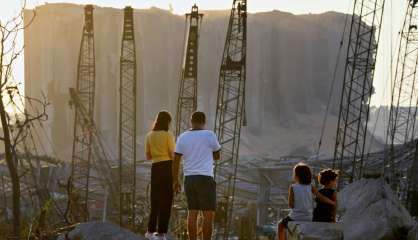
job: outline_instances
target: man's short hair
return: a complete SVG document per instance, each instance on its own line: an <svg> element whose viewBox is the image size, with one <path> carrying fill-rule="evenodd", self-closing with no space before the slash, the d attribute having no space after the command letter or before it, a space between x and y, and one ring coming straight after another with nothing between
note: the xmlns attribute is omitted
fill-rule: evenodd
<svg viewBox="0 0 418 240"><path fill-rule="evenodd" d="M206 122L206 117L204 113L199 111L197 111L193 113L191 118L191 122L197 124L205 124Z"/></svg>

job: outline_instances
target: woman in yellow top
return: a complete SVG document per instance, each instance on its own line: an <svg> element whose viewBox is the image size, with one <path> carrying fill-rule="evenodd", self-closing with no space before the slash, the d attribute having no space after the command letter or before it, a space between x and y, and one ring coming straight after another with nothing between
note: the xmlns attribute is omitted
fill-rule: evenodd
<svg viewBox="0 0 418 240"><path fill-rule="evenodd" d="M165 111L160 111L157 116L152 131L149 132L146 137L146 155L147 159L152 161L151 178L151 210L149 218L148 230L144 237L150 239L166 239L165 236L167 234L173 198L172 161L174 157L175 145L174 135L169 130L172 118L169 112Z"/></svg>

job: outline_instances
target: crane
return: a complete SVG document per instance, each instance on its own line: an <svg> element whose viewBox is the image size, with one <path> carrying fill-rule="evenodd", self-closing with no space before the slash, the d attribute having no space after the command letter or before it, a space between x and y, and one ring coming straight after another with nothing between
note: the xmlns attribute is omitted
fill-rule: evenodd
<svg viewBox="0 0 418 240"><path fill-rule="evenodd" d="M244 120L245 104L246 60L247 34L247 0L233 0L232 6L220 70L215 124L215 131L222 146L221 159L216 163L215 170L215 177L217 181L219 203L217 215L222 217L217 224L217 238L228 239L230 233L235 191L235 186L236 178L241 130Z"/></svg>
<svg viewBox="0 0 418 240"><path fill-rule="evenodd" d="M385 0L355 0L351 23L349 39L341 97L334 154L333 167L341 170L341 175L340 180L346 179L350 182L361 177L364 163L364 155L367 133L370 100L373 93L373 80L376 61L377 50L378 50ZM352 158L351 169L343 169L343 163L346 158Z"/></svg>
<svg viewBox="0 0 418 240"><path fill-rule="evenodd" d="M389 178L392 188L397 189L399 184L398 181L401 170L396 162L396 155L394 146L397 144L405 144L415 139L415 124L417 112L418 96L416 93L417 87L418 45L418 9L416 0L407 0L407 9L402 28L400 32L400 41L394 82L392 88L390 113L389 118L389 122L387 130L387 145L389 145L389 153L386 160L384 170L385 175Z"/></svg>
<svg viewBox="0 0 418 240"><path fill-rule="evenodd" d="M97 199L101 194L106 195L107 191L109 196L111 205L111 209L110 211L118 209L119 201L117 200L118 192L118 187L116 181L115 182L116 177L112 170L115 164L112 162L110 154L106 151L105 145L102 140L103 138L97 128L93 119L89 115L78 92L74 88L70 88L69 90L71 98L71 102L74 106L82 124L82 127L87 129L91 134L91 152L92 156L91 161L89 164L89 188L85 189L89 197L88 199L82 199L83 195L79 195L80 190L77 187L76 183L71 176L68 187L69 197L68 195L69 201L67 209L67 221L72 222L85 221L89 219L88 212L78 212L84 209L80 203L85 203ZM85 210L89 212L89 207ZM88 219L79 218L83 217Z"/></svg>
<svg viewBox="0 0 418 240"><path fill-rule="evenodd" d="M183 59L179 89L177 106L176 117L176 136L179 136L184 131L190 128L190 118L192 113L196 111L197 107L197 86L198 64L199 36L203 14L200 13L196 4L192 8L191 13L186 14L186 24L189 28L186 32L185 55Z"/></svg>
<svg viewBox="0 0 418 240"><path fill-rule="evenodd" d="M133 10L130 6L124 9L124 19L120 63L120 69L119 118L119 196L119 221L121 226L134 226L136 211L136 154L137 110L137 68Z"/></svg>
<svg viewBox="0 0 418 240"><path fill-rule="evenodd" d="M185 38L184 55L182 65L178 94L177 108L176 113L176 120L175 135L177 137L183 132L190 128L190 118L193 112L197 110L198 64L199 38L203 14L199 13L198 5L194 4L191 9L191 12L186 14L186 25ZM174 209L174 221L176 224L175 231L177 234L179 239L185 237L184 233L188 231L183 220L186 214L185 199L177 197L175 200Z"/></svg>
<svg viewBox="0 0 418 240"><path fill-rule="evenodd" d="M418 95L416 94L417 86L418 46L418 11L417 0L406 0L407 8L402 28L400 32L400 41L395 75L395 79L392 86L391 103L388 128L387 129L387 141L386 143L389 147L389 151L384 163L384 175L388 178L392 188L400 194L400 199L406 201L406 206L412 211L416 196L417 181L415 175L411 170L417 163L416 156L410 159L410 169L402 167L400 163L399 154L396 150L395 145L408 145L416 139L416 123L418 99ZM402 184L402 176L407 176L408 181ZM414 143L412 145L413 150L417 150Z"/></svg>
<svg viewBox="0 0 418 240"><path fill-rule="evenodd" d="M80 111L75 110L74 134L72 156L70 183L78 193L77 204L82 212L74 213L78 215L77 220L87 220L89 216L88 206L90 182L90 171L92 159L92 134L91 129L87 125L83 123L83 116L80 115ZM84 11L84 26L82 32L82 36L78 62L76 87L80 101L79 105L85 108L88 119L93 119L94 113L95 78L96 73L95 66L94 36L93 5L86 5ZM68 211L70 206L68 206Z"/></svg>

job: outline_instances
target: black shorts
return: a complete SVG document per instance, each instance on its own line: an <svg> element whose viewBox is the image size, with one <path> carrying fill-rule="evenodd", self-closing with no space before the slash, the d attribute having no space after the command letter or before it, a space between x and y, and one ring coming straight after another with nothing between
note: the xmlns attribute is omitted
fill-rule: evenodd
<svg viewBox="0 0 418 240"><path fill-rule="evenodd" d="M216 183L213 177L200 175L192 175L190 176L186 176L184 185L187 202L189 210L216 211Z"/></svg>
<svg viewBox="0 0 418 240"><path fill-rule="evenodd" d="M284 218L280 220L279 224L282 224L286 227L284 228L288 228L288 222L293 221L293 219L288 216L284 217Z"/></svg>

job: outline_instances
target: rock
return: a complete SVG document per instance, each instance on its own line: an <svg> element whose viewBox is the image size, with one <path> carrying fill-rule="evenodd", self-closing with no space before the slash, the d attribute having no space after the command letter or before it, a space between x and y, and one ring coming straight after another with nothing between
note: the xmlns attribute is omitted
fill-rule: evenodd
<svg viewBox="0 0 418 240"><path fill-rule="evenodd" d="M83 223L79 225L72 231L68 235L68 240L80 240L78 239L87 240L146 240L141 236L133 233L116 225L110 223L94 222L86 222L88 223ZM60 236L59 240L65 240L64 236Z"/></svg>
<svg viewBox="0 0 418 240"><path fill-rule="evenodd" d="M335 223L311 222L289 222L288 225L289 230L288 235L288 240L340 240L344 239L342 225Z"/></svg>
<svg viewBox="0 0 418 240"><path fill-rule="evenodd" d="M386 182L381 178L377 179L363 179L355 182L347 186L340 192L338 197L339 201L339 211L342 216L342 220L344 235L344 239L350 240L391 239L406 239L408 232L415 224L412 218L406 209L402 206L397 197Z"/></svg>
<svg viewBox="0 0 418 240"><path fill-rule="evenodd" d="M409 231L408 236L408 240L418 240L418 225L416 225Z"/></svg>

